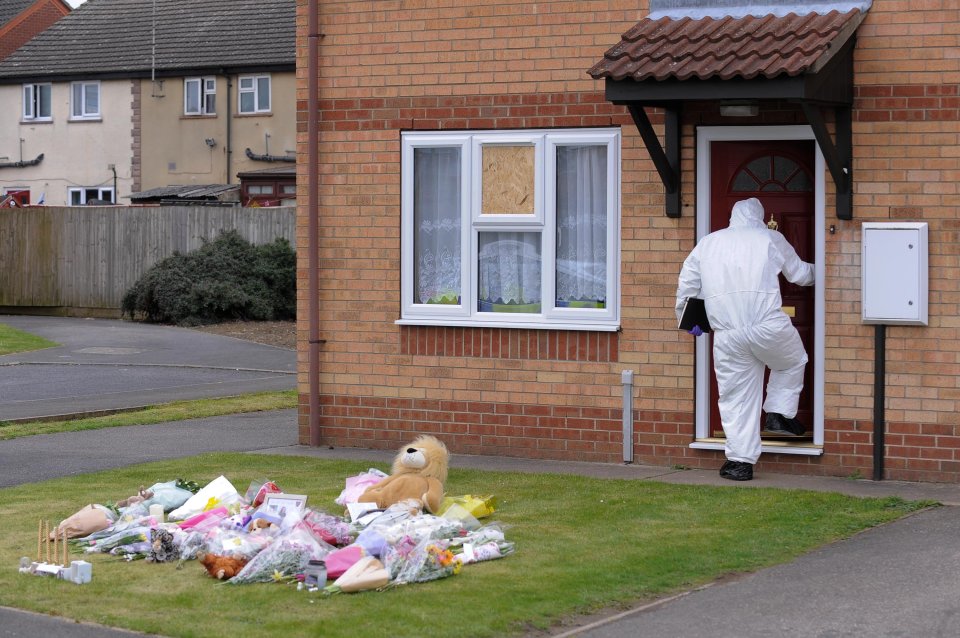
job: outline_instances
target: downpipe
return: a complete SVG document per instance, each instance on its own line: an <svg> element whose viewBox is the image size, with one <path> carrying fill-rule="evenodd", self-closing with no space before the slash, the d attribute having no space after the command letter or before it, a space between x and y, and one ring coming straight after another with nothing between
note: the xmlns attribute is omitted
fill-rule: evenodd
<svg viewBox="0 0 960 638"><path fill-rule="evenodd" d="M633 378L634 374L632 370L623 370L621 374L621 379L623 394L623 412L622 419L623 441L623 460L624 464L630 464L634 461L633 450L633 389L634 391Z"/></svg>

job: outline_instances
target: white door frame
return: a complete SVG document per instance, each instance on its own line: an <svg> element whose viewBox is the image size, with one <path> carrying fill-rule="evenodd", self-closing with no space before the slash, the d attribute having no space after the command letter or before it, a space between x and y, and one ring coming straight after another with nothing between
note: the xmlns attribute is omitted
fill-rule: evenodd
<svg viewBox="0 0 960 638"><path fill-rule="evenodd" d="M824 288L825 225L825 162L810 125L787 125L783 126L701 126L696 129L696 235L698 240L709 233L711 214L711 142L719 141L814 140L815 152L814 201L815 213L815 287L814 348L809 365L814 365L813 398L813 423L807 425L813 428L813 446L774 444L763 444L762 452L810 455L822 455L824 439L824 347L825 325ZM710 437L709 427L710 409L709 401L710 387L708 340L696 340L696 440L689 446L698 449L724 450L724 443Z"/></svg>

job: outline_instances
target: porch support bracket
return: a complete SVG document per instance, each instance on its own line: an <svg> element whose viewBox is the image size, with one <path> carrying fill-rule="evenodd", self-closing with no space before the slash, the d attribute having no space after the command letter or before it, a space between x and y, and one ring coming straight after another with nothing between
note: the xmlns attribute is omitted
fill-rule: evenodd
<svg viewBox="0 0 960 638"><path fill-rule="evenodd" d="M851 165L852 155L852 108L842 105L834 107L836 136L836 144L832 141L820 108L815 104L803 100L801 105L823 155L836 187L836 215L838 219L852 220L852 169Z"/></svg>
<svg viewBox="0 0 960 638"><path fill-rule="evenodd" d="M681 217L680 194L680 104L661 105L665 111L664 134L664 145L661 147L660 141L642 105L636 102L629 102L627 107L665 187L665 210L667 217L676 218Z"/></svg>

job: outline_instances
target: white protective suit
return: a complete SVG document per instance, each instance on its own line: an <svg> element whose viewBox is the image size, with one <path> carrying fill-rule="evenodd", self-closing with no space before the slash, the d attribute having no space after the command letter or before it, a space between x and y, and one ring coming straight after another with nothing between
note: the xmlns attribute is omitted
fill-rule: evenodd
<svg viewBox="0 0 960 638"><path fill-rule="evenodd" d="M782 272L788 281L798 285L812 285L815 277L813 265L802 260L780 232L766 228L762 204L755 197L735 203L729 225L704 237L685 260L679 276L676 305L678 320L687 297L702 297L713 331L713 355L719 393L719 411L726 438L726 456L729 460L756 464L761 452L759 423L765 366L771 369L763 410L792 418L796 416L807 356L799 334L783 311L778 276Z"/></svg>

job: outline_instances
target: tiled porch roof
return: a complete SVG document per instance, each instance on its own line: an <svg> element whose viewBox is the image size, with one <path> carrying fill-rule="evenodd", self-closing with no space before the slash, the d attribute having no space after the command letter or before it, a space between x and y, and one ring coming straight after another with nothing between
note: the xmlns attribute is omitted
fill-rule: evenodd
<svg viewBox="0 0 960 638"><path fill-rule="evenodd" d="M790 76L816 72L840 49L864 18L860 9L852 9L842 13L836 10L823 14L819 13L731 17L673 17L645 18L623 35L621 42L607 51L602 59L587 72L596 79L651 81L717 78L721 79Z"/></svg>

